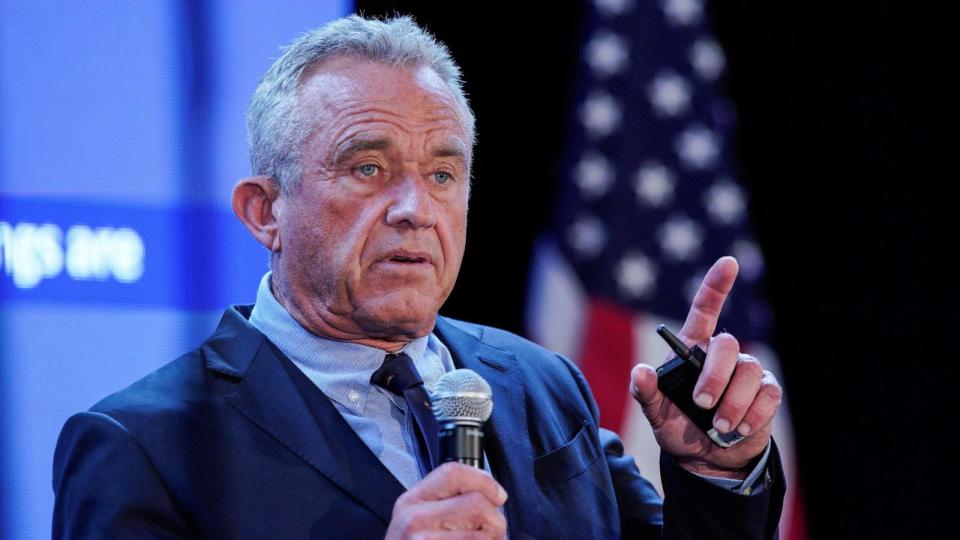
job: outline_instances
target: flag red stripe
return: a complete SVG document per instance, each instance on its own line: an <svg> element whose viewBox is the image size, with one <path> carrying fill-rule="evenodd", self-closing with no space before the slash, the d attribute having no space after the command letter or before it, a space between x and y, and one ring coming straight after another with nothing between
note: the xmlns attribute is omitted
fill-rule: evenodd
<svg viewBox="0 0 960 540"><path fill-rule="evenodd" d="M629 375L633 364L634 350L632 319L632 312L603 299L591 298L588 309L585 333L581 346L580 367L588 381L601 412L601 426L616 431L621 429L626 412L626 405L628 401Z"/></svg>
<svg viewBox="0 0 960 540"><path fill-rule="evenodd" d="M794 487L794 494L790 511L789 523L785 524L787 530L783 536L784 540L807 540L809 537L807 529L807 522L805 514L805 507L801 487L799 484ZM800 475L794 474L793 478L798 479ZM799 483L799 479L794 481Z"/></svg>

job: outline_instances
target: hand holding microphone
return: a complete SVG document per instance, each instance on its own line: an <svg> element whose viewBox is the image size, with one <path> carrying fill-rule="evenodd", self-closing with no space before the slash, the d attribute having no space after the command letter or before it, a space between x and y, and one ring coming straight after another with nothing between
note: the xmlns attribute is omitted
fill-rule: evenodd
<svg viewBox="0 0 960 540"><path fill-rule="evenodd" d="M407 538L432 532L449 531L471 531L471 538L502 539L506 531L506 519L497 509L507 501L507 493L483 468L482 428L492 411L492 393L489 385L476 373L467 369L459 369L444 374L435 385L431 401L439 427L440 451L440 465L402 495L395 504L386 539Z"/></svg>

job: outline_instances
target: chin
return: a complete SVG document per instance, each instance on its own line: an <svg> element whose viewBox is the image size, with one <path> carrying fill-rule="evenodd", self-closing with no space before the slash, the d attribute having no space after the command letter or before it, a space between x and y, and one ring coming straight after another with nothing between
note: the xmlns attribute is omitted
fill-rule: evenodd
<svg viewBox="0 0 960 540"><path fill-rule="evenodd" d="M412 296L408 295L398 298L394 295L385 295L372 305L357 310L354 317L366 331L378 334L384 337L400 337L417 338L428 334L433 330L440 303L427 301L425 295Z"/></svg>

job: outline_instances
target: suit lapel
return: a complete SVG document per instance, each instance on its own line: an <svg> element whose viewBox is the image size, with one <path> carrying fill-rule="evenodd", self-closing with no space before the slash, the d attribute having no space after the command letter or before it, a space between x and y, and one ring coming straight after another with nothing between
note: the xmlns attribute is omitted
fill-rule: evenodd
<svg viewBox="0 0 960 540"><path fill-rule="evenodd" d="M389 523L393 504L405 489L360 439L326 396L318 389L256 330L249 326L243 315L229 312L211 342L207 365L212 369L241 378L235 390L227 396L227 401L248 420L270 435L279 443L326 477L358 502L375 513L385 524ZM298 375L310 386L297 383ZM316 395L304 395L312 389ZM227 339L217 339L218 334Z"/></svg>
<svg viewBox="0 0 960 540"><path fill-rule="evenodd" d="M490 467L494 476L510 495L505 509L509 525L509 536L516 539L536 536L538 513L527 505L536 500L532 449L527 422L526 399L523 380L515 355L511 352L490 346L481 341L482 335L473 335L456 326L443 318L438 316L435 331L451 352L456 367L471 369L483 377L492 387L494 407L491 417L484 427L484 449L490 460Z"/></svg>
<svg viewBox="0 0 960 540"><path fill-rule="evenodd" d="M354 432L327 398L318 390L323 399L306 400L290 375L283 366L290 362L246 321L249 308L229 309L206 347L207 368L240 379L226 400L243 416L379 517L385 525L389 523L393 505L405 489ZM511 496L505 507L511 538L535 537L540 513L524 505L537 500L524 385L517 359L512 352L493 347L481 341L482 335L473 335L438 316L435 331L451 352L456 366L474 370L492 386L494 404L493 412L485 427L484 448L494 475Z"/></svg>

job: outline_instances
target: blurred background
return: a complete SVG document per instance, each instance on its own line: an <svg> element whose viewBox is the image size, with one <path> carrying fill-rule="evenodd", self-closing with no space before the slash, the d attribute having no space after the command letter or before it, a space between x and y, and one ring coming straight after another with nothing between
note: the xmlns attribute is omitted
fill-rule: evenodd
<svg viewBox="0 0 960 540"><path fill-rule="evenodd" d="M252 302L267 258L229 211L230 189L248 173L243 112L255 85L285 43L302 32L358 9L368 15L409 14L447 44L463 69L478 128L467 254L457 287L442 313L522 333L575 359L590 379L606 426L618 429L648 475L656 476L656 451L626 394L626 373L637 360L658 364L667 353L651 330L662 321L680 327L692 285L718 256L735 253L741 264L740 277L720 324L778 373L788 400L774 429L791 479L781 538L886 538L951 536L946 505L951 498L948 408L955 278L949 270L949 187L940 132L945 126L928 15L878 3L818 7L797 3L682 0L594 0L535 7L526 3L350 1L0 2L0 539L50 537L52 454L64 420L202 342L228 304Z"/></svg>

